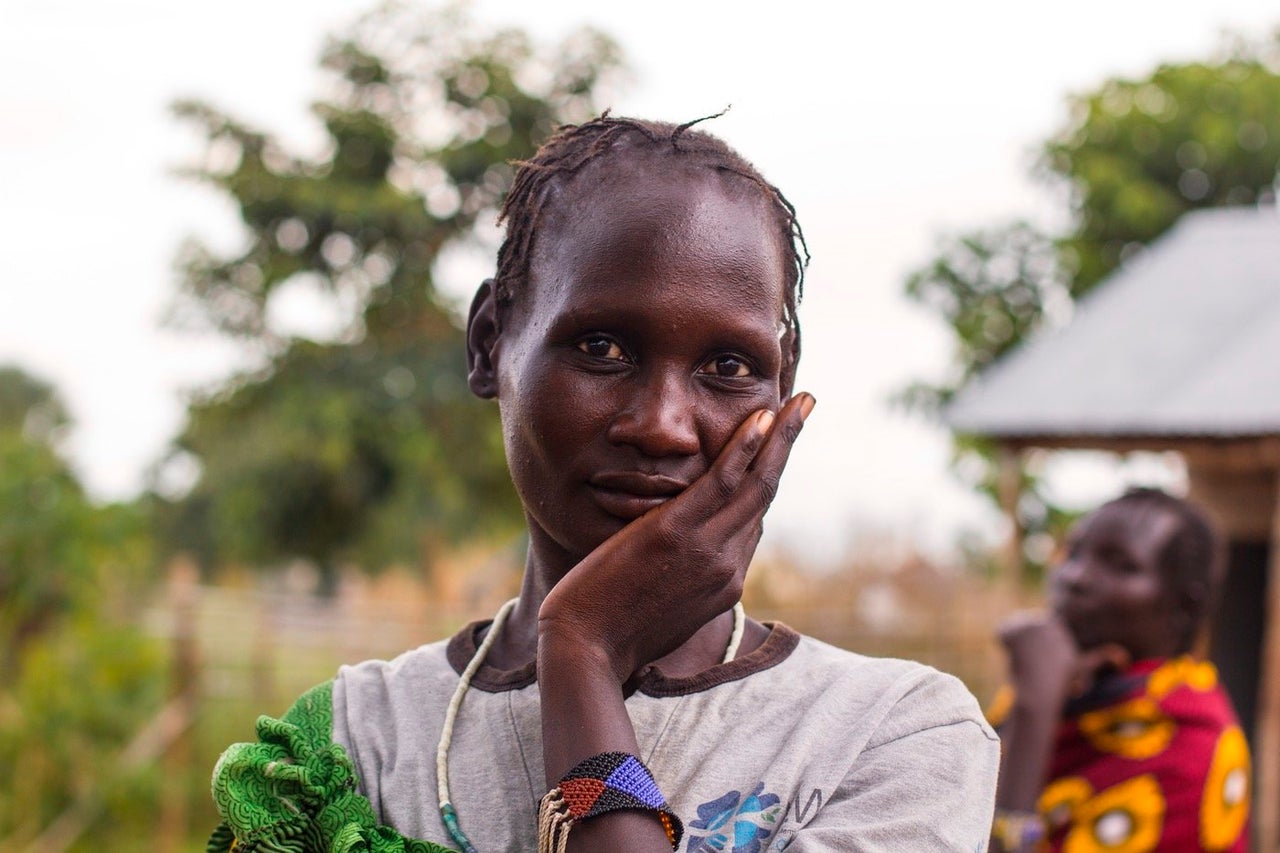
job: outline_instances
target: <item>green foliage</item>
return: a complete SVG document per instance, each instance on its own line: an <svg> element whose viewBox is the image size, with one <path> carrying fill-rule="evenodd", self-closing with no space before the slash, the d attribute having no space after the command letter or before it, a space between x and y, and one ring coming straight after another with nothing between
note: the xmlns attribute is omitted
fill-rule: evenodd
<svg viewBox="0 0 1280 853"><path fill-rule="evenodd" d="M942 386L914 385L903 394L904 401L914 408L936 412L960 386L1023 339L1046 315L1069 303L1069 284L1058 264L1055 242L1024 221L1005 226L950 238L942 243L934 260L907 277L906 295L937 313L953 328L957 352L953 380Z"/></svg>
<svg viewBox="0 0 1280 853"><path fill-rule="evenodd" d="M108 779L114 792L136 792L136 782L116 770L123 742L157 709L164 684L162 663L154 645L133 626L151 558L148 521L141 506L94 506L52 443L67 416L51 386L15 368L0 369L0 672L0 766L13 769L0 784L0 846L32 839L85 792L105 788ZM147 815L134 811L133 838L145 836Z"/></svg>
<svg viewBox="0 0 1280 853"><path fill-rule="evenodd" d="M1264 202L1274 199L1280 153L1280 40L1254 45L1237 42L1212 61L1161 66L1140 80L1111 79L1095 90L1069 99L1069 120L1043 144L1038 177L1065 190L1070 224L1064 234L1049 236L1022 222L941 239L935 258L906 277L907 296L937 312L955 332L953 366L942 382L913 384L899 395L899 401L918 411L936 415L962 386L1044 324L1062 321L1073 303L1129 257L1166 231L1186 211L1204 207ZM953 468L977 490L996 498L997 473L991 444L973 436L954 437ZM1061 532L1073 515L1050 503L1034 471L1024 470L1019 519L1030 535ZM1032 570L1042 568L1040 559L1027 559Z"/></svg>
<svg viewBox="0 0 1280 853"><path fill-rule="evenodd" d="M5 672L16 673L26 649L75 611L112 599L98 588L104 566L119 571L119 564L144 567L149 559L144 517L136 507L96 507L90 502L73 472L57 452L53 442L67 420L64 407L50 385L14 367L0 368L0 660ZM138 577L133 567L116 578Z"/></svg>
<svg viewBox="0 0 1280 853"><path fill-rule="evenodd" d="M90 586L92 567L90 551L94 519L93 510L65 463L47 446L27 441L18 431L4 430L0 432L0 640L3 644L5 671L13 670L23 649L71 609L74 600Z"/></svg>
<svg viewBox="0 0 1280 853"><path fill-rule="evenodd" d="M21 432L37 443L51 444L59 428L66 426L69 420L66 412L50 385L14 366L0 366L0 432Z"/></svg>
<svg viewBox="0 0 1280 853"><path fill-rule="evenodd" d="M466 386L461 321L435 290L435 266L443 250L475 238L477 223L491 221L513 174L510 162L526 157L558 124L586 119L598 110L592 92L620 64L616 46L602 34L584 30L549 50L539 50L519 31L478 34L459 6L427 13L385 5L327 46L321 62L332 76L327 100L313 107L328 139L323 155L311 159L290 153L278 140L200 102L179 103L176 112L199 127L209 143L206 163L188 173L226 196L238 209L246 231L246 248L225 257L194 241L180 252L181 288L172 319L229 334L262 359L262 366L195 400L174 452L197 462L201 473L193 491L165 512L168 544L196 552L207 565L236 560L257 564L301 556L330 571L336 559L355 559L374 569L392 560L426 565L438 544L516 528L522 516L506 473L496 409L472 398ZM321 294L343 313L343 326L334 340L314 341L281 332L271 321L272 300L293 287Z"/></svg>
<svg viewBox="0 0 1280 853"><path fill-rule="evenodd" d="M1248 204L1274 198L1280 144L1280 41L1255 46L1237 45L1225 56L1213 62L1161 66L1143 80L1109 80L1096 90L1070 100L1071 119L1044 145L1042 173L1069 186L1073 228L1062 238L1063 259L1073 271L1073 293L1084 293L1123 261L1127 254L1154 240L1186 212L1195 208Z"/></svg>
<svg viewBox="0 0 1280 853"><path fill-rule="evenodd" d="M0 785L0 840L31 840L80 797L118 799L123 795L139 796L148 782L140 774L123 771L119 763L126 744L160 705L164 686L162 653L155 643L142 637L135 629L102 621L96 614L85 610L27 649L19 672L0 698L0 765L14 769ZM130 849L127 840L149 836L156 813L133 803L95 832L94 849Z"/></svg>

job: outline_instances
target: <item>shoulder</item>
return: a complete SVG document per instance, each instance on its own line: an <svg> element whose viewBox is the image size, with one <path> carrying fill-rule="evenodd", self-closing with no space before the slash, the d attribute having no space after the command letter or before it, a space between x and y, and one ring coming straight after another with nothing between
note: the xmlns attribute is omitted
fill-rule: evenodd
<svg viewBox="0 0 1280 853"><path fill-rule="evenodd" d="M967 727L982 739L996 744L998 738L987 722L975 697L958 678L921 663L902 659L871 657L842 649L803 635L790 662L816 684L823 684L858 717L876 723L867 749L923 730L951 726Z"/></svg>
<svg viewBox="0 0 1280 853"><path fill-rule="evenodd" d="M372 659L339 667L334 683L335 700L363 695L371 696L411 684L456 676L447 656L448 641L437 641L405 652L390 660Z"/></svg>
<svg viewBox="0 0 1280 853"><path fill-rule="evenodd" d="M789 850L983 850L990 826L999 756L999 741L982 716L976 700L959 679L918 662L861 655L803 636L788 664L777 668L794 687L802 725L789 735L789 746L807 738L806 773L821 780L822 806L814 818L795 831Z"/></svg>

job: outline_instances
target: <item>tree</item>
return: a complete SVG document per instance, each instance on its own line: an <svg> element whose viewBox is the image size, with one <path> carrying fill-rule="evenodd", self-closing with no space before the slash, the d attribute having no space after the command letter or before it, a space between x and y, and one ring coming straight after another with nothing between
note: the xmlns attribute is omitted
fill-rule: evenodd
<svg viewBox="0 0 1280 853"><path fill-rule="evenodd" d="M149 566L145 514L140 506L124 505L97 506L89 499L75 473L57 451L56 439L70 423L64 406L51 385L14 366L0 367L0 662L5 672L18 673L26 650L76 612L94 608L107 613L115 601L115 593L132 593L127 581L139 580ZM103 577L111 577L111 589L103 589Z"/></svg>
<svg viewBox="0 0 1280 853"><path fill-rule="evenodd" d="M1071 99L1069 121L1045 143L1039 171L1049 180L1068 188L1072 228L1060 241L1063 262L1072 273L1073 295L1082 295L1130 255L1162 234L1184 213L1195 208L1273 202L1280 158L1280 115L1274 107L1280 100L1280 39L1254 45L1238 41L1229 44L1218 58L1207 62L1162 65L1144 79L1132 80L1111 79L1094 91Z"/></svg>
<svg viewBox="0 0 1280 853"><path fill-rule="evenodd" d="M70 422L65 408L50 385L15 366L0 366L0 431L16 433L20 432L35 443L52 444L59 430Z"/></svg>
<svg viewBox="0 0 1280 853"><path fill-rule="evenodd" d="M49 384L13 366L0 368L0 650L5 672L17 672L27 647L69 611L77 589L82 587L92 571L86 550L93 511L72 471L57 454L52 442L58 428L69 423L64 407Z"/></svg>
<svg viewBox="0 0 1280 853"><path fill-rule="evenodd" d="M1069 224L1064 233L1051 237L1022 221L942 239L935 257L906 278L906 295L940 314L956 335L952 368L940 384L918 383L904 390L898 399L915 410L935 413L968 381L1043 325L1065 320L1072 304L1128 258L1162 234L1186 211L1203 207L1270 202L1275 199L1280 148L1280 38L1264 43L1233 41L1207 62L1161 65L1143 79L1110 79L1094 90L1068 99L1068 119L1043 145L1035 176L1063 193ZM998 479L990 444L972 437L955 436L953 466L976 489L995 498ZM1073 517L1050 502L1032 471L1024 470L1019 522L1029 531L1060 532Z"/></svg>
<svg viewBox="0 0 1280 853"><path fill-rule="evenodd" d="M53 386L16 367L0 367L0 673L0 766L23 768L0 781L0 846L24 847L94 779L115 765L121 744L153 710L163 690L163 664L154 646L133 625L141 598L138 582L151 565L146 515L138 505L93 505L69 465L58 455L57 439L70 420ZM125 821L137 838L151 815L139 814ZM117 779L123 789L136 793L127 780Z"/></svg>
<svg viewBox="0 0 1280 853"><path fill-rule="evenodd" d="M180 102L176 113L199 126L208 141L206 161L189 174L230 197L247 228L247 248L226 258L193 241L180 252L181 289L172 317L232 336L261 357L262 368L233 378L193 401L174 453L192 456L201 470L195 488L169 511L168 540L196 548L207 561L261 562L294 557L311 559L331 579L335 559L358 558L372 567L394 560L427 564L437 544L513 528L522 516L507 478L496 411L472 398L466 388L460 320L435 288L434 268L443 250L475 238L477 222L492 220L513 173L509 162L528 156L555 127L596 113L596 86L620 67L617 47L604 35L585 29L550 50L538 50L522 32L478 33L459 6L432 13L385 5L330 42L321 60L333 79L328 99L313 107L329 139L326 154L314 160L290 154L278 140L202 103ZM316 341L276 330L270 320L273 299L299 286L324 295L346 311L344 327L332 340Z"/></svg>

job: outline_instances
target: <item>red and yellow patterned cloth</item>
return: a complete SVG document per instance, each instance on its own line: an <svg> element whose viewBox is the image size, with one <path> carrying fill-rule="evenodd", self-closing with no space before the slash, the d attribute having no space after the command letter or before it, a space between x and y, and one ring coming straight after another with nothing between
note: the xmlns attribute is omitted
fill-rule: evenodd
<svg viewBox="0 0 1280 853"><path fill-rule="evenodd" d="M1142 851L1247 851L1251 774L1247 742L1212 664L1187 657L1142 661L1122 673L1103 680L1090 692L1068 704L1057 737L1048 783L1039 798L1038 810L1046 822L1048 837L1043 849L1065 853L1138 853ZM1012 694L1006 690L993 704L989 718L998 727L1012 702Z"/></svg>

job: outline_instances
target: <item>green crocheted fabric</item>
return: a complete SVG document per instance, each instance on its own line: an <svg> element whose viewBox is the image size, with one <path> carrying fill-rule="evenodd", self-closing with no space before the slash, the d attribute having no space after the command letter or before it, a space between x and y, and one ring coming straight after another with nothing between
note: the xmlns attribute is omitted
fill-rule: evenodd
<svg viewBox="0 0 1280 853"><path fill-rule="evenodd" d="M212 782L213 797L223 820L208 841L207 853L249 852L283 853L450 853L449 849L433 843L403 837L390 828L378 824L370 801L358 793L355 767L342 747L332 742L332 680L305 692L280 720L262 715L256 724L259 743L237 743L226 749L215 767Z"/></svg>

